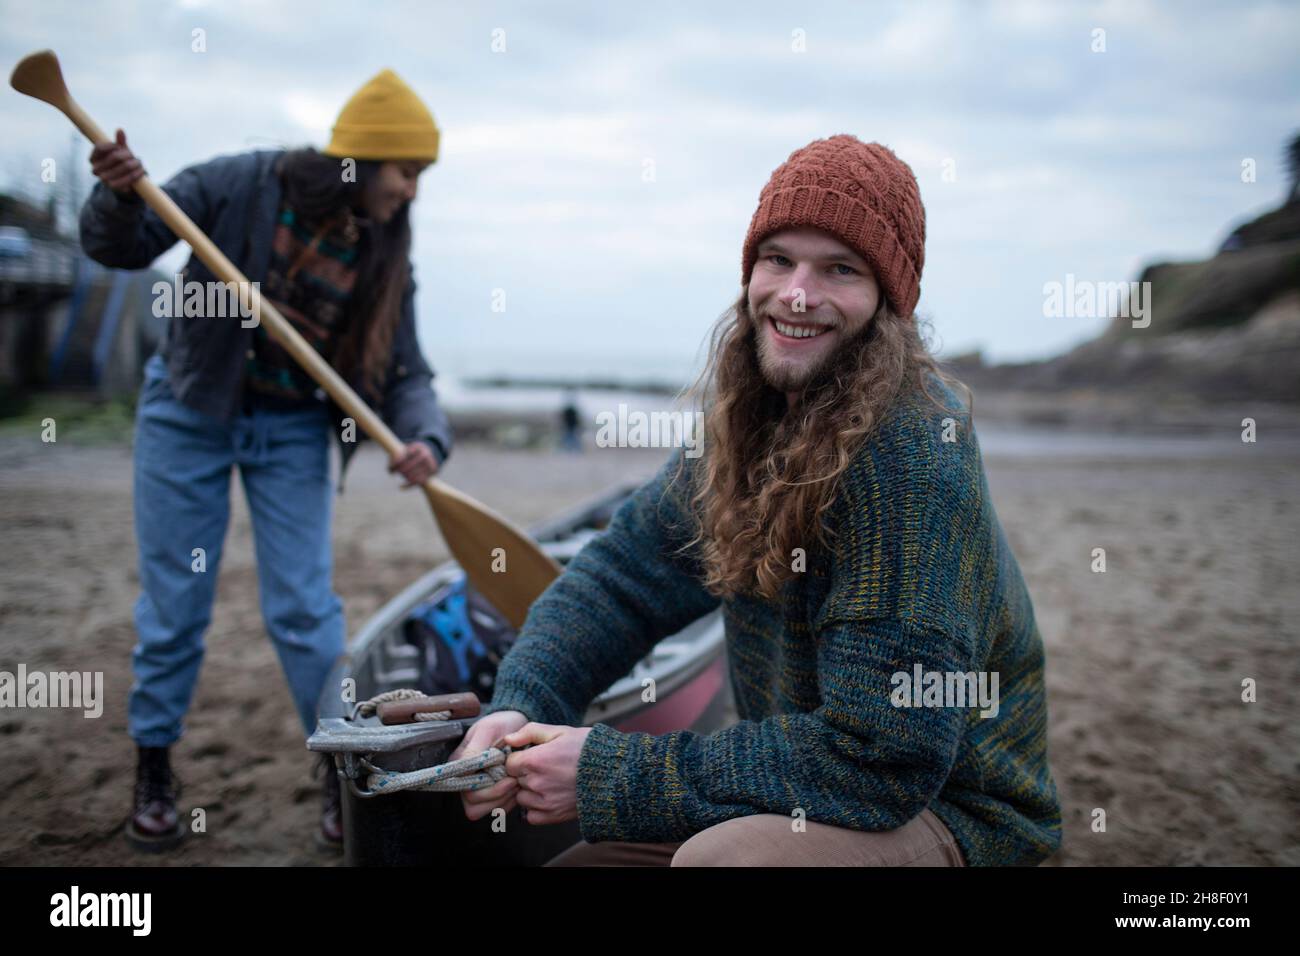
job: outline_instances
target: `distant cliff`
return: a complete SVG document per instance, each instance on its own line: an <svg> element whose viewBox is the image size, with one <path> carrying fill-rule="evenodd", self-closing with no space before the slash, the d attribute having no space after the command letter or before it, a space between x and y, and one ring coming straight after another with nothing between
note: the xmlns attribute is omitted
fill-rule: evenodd
<svg viewBox="0 0 1300 956"><path fill-rule="evenodd" d="M1203 400L1252 399L1300 403L1300 184L1294 179L1300 156L1299 136L1289 146L1294 184L1284 205L1233 229L1214 257L1204 261L1151 264L1145 268L1137 281L1149 283L1150 324L1136 329L1128 316L1115 317L1101 335L1056 358L1032 363L985 365L977 355L959 356L946 364L973 388L1043 390L1090 388L1183 394Z"/></svg>

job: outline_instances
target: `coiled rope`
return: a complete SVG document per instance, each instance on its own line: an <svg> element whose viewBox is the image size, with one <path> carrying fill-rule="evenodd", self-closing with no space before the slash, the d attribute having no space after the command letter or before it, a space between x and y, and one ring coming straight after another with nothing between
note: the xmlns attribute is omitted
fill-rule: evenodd
<svg viewBox="0 0 1300 956"><path fill-rule="evenodd" d="M407 790L443 792L456 792L482 789L491 786L508 775L503 764L513 748L506 746L492 746L478 754L432 767L406 772L389 771L375 766L365 759L361 761L363 769L367 771L366 786L373 793L389 793Z"/></svg>
<svg viewBox="0 0 1300 956"><path fill-rule="evenodd" d="M389 702L421 698L429 696L418 690L410 688L400 688L382 693L359 703L354 707L351 719L374 716L380 704ZM424 712L413 715L415 721L425 721L446 720L450 718L450 710L431 712Z"/></svg>
<svg viewBox="0 0 1300 956"><path fill-rule="evenodd" d="M392 771L377 767L363 758L360 765L368 773L365 779L366 787L372 794L391 793L407 790L442 792L456 792L482 789L491 786L508 775L504 766L507 757L515 748L504 745L502 738L480 753L436 766L405 772ZM414 689L402 688L379 694L356 705L352 718L373 716L381 703L425 697L424 693ZM414 714L416 721L448 720L451 712L447 710Z"/></svg>

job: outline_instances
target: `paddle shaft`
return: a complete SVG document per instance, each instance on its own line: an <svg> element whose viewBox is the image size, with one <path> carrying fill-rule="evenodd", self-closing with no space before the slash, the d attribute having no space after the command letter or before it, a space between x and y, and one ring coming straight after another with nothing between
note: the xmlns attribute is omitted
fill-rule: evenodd
<svg viewBox="0 0 1300 956"><path fill-rule="evenodd" d="M198 258L222 281L235 284L242 307L266 326L267 330L358 425L394 458L402 453L404 444L328 363L269 302L256 293L248 279L166 193L146 175L133 182L132 187L177 236L188 243ZM66 113L79 130L95 145L112 142L76 102L69 97Z"/></svg>
<svg viewBox="0 0 1300 956"><path fill-rule="evenodd" d="M450 551L474 586L505 616L515 630L521 628L532 602L557 578L561 567L536 542L487 507L432 476L421 485ZM144 175L131 185L177 236L189 244L198 258L224 283L234 283L243 311L266 324L267 330L355 421L395 459L406 448L377 415L254 287L169 196ZM91 142L98 145L112 141L68 93L54 51L45 50L27 56L17 64L9 80L15 89L59 108Z"/></svg>

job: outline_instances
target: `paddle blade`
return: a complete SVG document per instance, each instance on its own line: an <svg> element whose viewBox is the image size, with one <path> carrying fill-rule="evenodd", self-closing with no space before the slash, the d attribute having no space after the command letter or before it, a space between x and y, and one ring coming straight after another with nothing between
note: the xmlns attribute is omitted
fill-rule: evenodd
<svg viewBox="0 0 1300 956"><path fill-rule="evenodd" d="M454 558L465 572L471 585L485 597L509 622L516 630L521 627L531 605L559 574L562 568L544 552L536 542L491 510L435 479L422 486L433 510L435 518Z"/></svg>
<svg viewBox="0 0 1300 956"><path fill-rule="evenodd" d="M15 67L11 74L10 84L17 91L41 100L64 110L70 97L63 77L58 59L52 50L43 50L24 57Z"/></svg>

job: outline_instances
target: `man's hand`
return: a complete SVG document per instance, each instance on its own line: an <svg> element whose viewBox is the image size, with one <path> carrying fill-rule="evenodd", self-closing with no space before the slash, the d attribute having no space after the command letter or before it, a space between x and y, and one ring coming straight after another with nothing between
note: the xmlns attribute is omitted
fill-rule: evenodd
<svg viewBox="0 0 1300 956"><path fill-rule="evenodd" d="M90 160L93 174L120 195L132 194L132 184L146 173L143 166L128 147L124 130L117 129L115 142L95 145L92 150Z"/></svg>
<svg viewBox="0 0 1300 956"><path fill-rule="evenodd" d="M425 441L417 440L406 444L402 454L391 461L388 468L389 473L398 472L407 480L400 488L404 489L421 485L438 471L438 463L429 445Z"/></svg>
<svg viewBox="0 0 1300 956"><path fill-rule="evenodd" d="M525 822L537 825L555 824L577 819L576 776L580 753L591 728L579 728L531 722L505 737L504 743L512 748L529 747L521 752L510 753L506 762L507 774L517 779L518 791L511 796L522 809Z"/></svg>
<svg viewBox="0 0 1300 956"><path fill-rule="evenodd" d="M493 745L503 736L518 730L528 724L528 719L523 713L516 711L500 711L482 718L472 725L460 744L448 758L448 762L477 754ZM468 820L478 820L499 806L508 814L514 807L519 783L513 776L506 776L490 787L475 791L461 791L462 802Z"/></svg>

